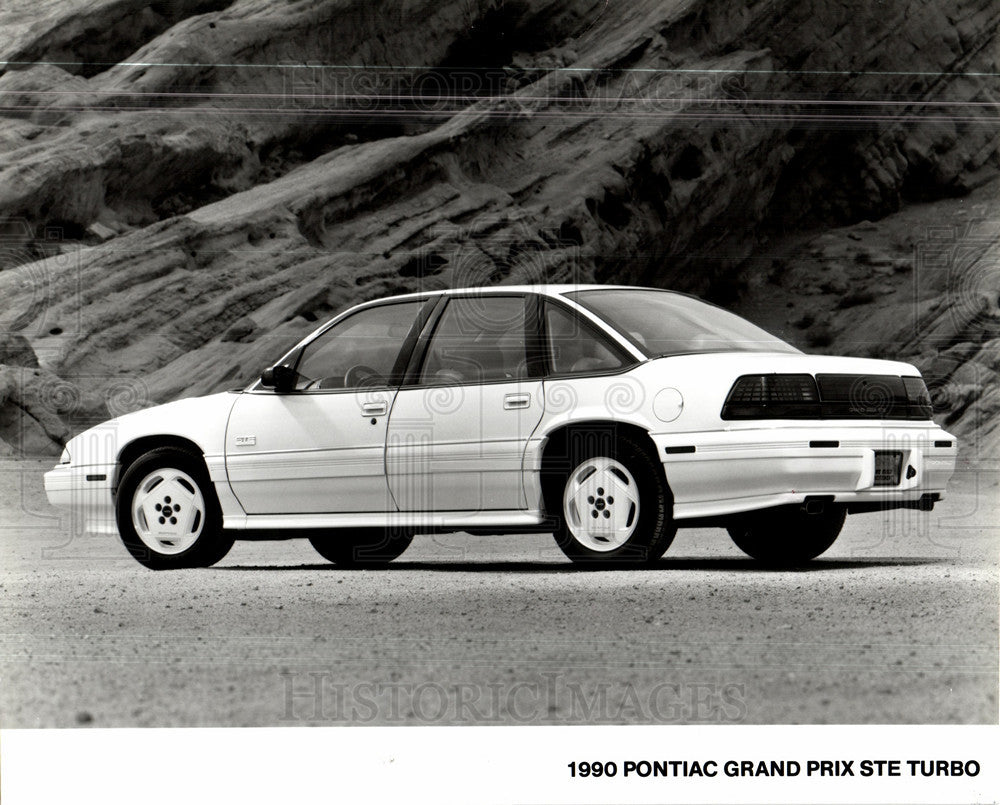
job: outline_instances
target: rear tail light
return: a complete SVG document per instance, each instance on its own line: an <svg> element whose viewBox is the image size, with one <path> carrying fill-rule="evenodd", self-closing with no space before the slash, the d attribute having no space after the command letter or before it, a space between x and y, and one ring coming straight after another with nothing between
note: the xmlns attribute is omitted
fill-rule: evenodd
<svg viewBox="0 0 1000 805"><path fill-rule="evenodd" d="M821 398L828 416L855 419L893 419L908 418L908 403L902 378L898 376L881 375L820 374L816 377Z"/></svg>
<svg viewBox="0 0 1000 805"><path fill-rule="evenodd" d="M904 386L912 419L932 419L933 410L931 397L924 381L921 377L902 377Z"/></svg>
<svg viewBox="0 0 1000 805"><path fill-rule="evenodd" d="M819 414L819 398L815 380L808 374L771 375L749 375L739 378L731 389L722 411L722 419L813 417Z"/></svg>
<svg viewBox="0 0 1000 805"><path fill-rule="evenodd" d="M735 382L726 399L721 415L724 420L747 419L892 419L926 420L932 417L931 399L921 377L904 377L885 375L855 375L821 374L814 377L808 374L765 374L742 376Z"/></svg>

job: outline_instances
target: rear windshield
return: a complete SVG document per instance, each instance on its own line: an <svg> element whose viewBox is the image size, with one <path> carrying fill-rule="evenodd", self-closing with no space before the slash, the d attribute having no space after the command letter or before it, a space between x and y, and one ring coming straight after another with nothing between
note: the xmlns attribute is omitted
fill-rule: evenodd
<svg viewBox="0 0 1000 805"><path fill-rule="evenodd" d="M648 357L726 351L774 352L799 353L796 348L736 315L715 306L685 295L649 289L593 289L566 293L566 296L592 311L627 337Z"/></svg>

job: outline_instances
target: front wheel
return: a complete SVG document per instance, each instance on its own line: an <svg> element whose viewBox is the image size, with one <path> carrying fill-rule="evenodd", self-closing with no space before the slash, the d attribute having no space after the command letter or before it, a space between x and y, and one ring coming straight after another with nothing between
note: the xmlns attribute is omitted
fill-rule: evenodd
<svg viewBox="0 0 1000 805"><path fill-rule="evenodd" d="M144 566L157 570L210 566L224 557L234 543L233 536L223 531L221 508L203 461L193 453L175 448L158 448L144 454L126 469L117 490L116 517L120 536L129 553Z"/></svg>
<svg viewBox="0 0 1000 805"><path fill-rule="evenodd" d="M554 536L559 547L573 562L606 565L649 564L660 558L672 541L676 531L671 515L672 503L662 472L646 449L629 435L609 433L575 434L569 441L568 460L569 471L550 480L547 497L550 513L558 506L559 516Z"/></svg>
<svg viewBox="0 0 1000 805"><path fill-rule="evenodd" d="M808 513L804 506L785 507L743 515L727 529L734 543L747 554L759 561L774 565L792 565L807 562L819 556L831 547L841 532L846 516L846 507L839 505L828 505L819 513Z"/></svg>
<svg viewBox="0 0 1000 805"><path fill-rule="evenodd" d="M309 541L318 553L327 560L341 567L355 568L376 567L385 565L400 556L412 542L413 533L395 532L378 528L364 528L353 530L338 530L317 534L309 537Z"/></svg>

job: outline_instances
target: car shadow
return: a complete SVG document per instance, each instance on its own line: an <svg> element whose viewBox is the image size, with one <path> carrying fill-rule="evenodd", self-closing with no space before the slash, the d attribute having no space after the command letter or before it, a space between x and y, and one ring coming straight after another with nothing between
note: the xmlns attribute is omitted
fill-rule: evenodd
<svg viewBox="0 0 1000 805"><path fill-rule="evenodd" d="M663 559L649 566L631 567L610 567L600 564L589 565L565 563L521 561L396 561L379 568L343 568L330 563L308 563L292 565L231 565L212 568L221 571L322 571L348 573L370 572L387 573L409 571L448 573L515 573L519 574L644 573L668 571L734 571L751 573L809 573L876 568L947 564L950 560L945 557L864 558L820 559L799 566L771 566L749 558L734 557L730 558L689 558Z"/></svg>

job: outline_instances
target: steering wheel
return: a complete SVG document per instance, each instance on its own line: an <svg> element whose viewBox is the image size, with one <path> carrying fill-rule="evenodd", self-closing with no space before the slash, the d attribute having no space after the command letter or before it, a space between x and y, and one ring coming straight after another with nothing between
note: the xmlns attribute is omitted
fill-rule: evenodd
<svg viewBox="0 0 1000 805"><path fill-rule="evenodd" d="M371 381L367 383L364 381L380 380L381 376L378 371L369 366L361 364L357 364L349 368L345 374L344 379L344 388L353 388L365 385L372 385Z"/></svg>

